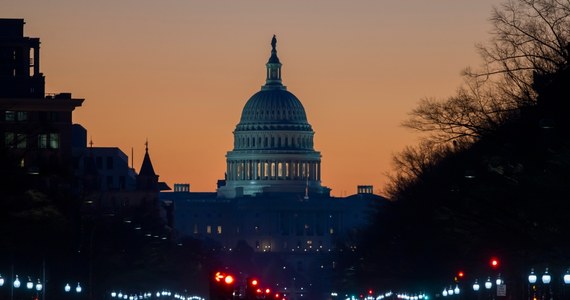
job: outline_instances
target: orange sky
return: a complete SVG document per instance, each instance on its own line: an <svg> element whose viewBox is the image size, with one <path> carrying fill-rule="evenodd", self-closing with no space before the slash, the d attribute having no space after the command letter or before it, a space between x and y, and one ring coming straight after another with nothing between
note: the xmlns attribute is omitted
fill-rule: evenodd
<svg viewBox="0 0 570 300"><path fill-rule="evenodd" d="M488 39L490 11L499 0L354 0L288 0L279 1L259 0L205 1L183 0L4 0L0 5L0 18L25 18L25 36L41 38L41 70L46 76L46 92L72 92L74 97L85 98L84 106L74 112L74 122L86 126L95 146L117 146L130 156L132 146L135 152L135 168L140 167L147 136L154 166L161 179L169 183L190 183L192 191L214 191L217 179L224 178L225 154L233 145L233 131L246 101L259 90L265 79L265 65L270 53L270 39L274 33L278 39L278 54L283 64L283 82L302 102L315 132L315 149L322 152L322 183L333 189L332 194L337 196L355 193L357 184L372 184L377 192L382 192L391 166L391 156L407 145L417 143L418 136L399 125L422 97L445 97L453 94L461 82L460 71L467 66L477 66L479 62L474 45Z"/></svg>

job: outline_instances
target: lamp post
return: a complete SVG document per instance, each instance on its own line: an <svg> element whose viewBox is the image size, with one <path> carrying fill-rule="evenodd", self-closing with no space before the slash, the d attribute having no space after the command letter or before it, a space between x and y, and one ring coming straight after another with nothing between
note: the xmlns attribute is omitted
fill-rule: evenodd
<svg viewBox="0 0 570 300"><path fill-rule="evenodd" d="M487 290L487 294L489 295L489 299L494 299L493 294L491 290L493 286L493 283L491 282L491 278L490 275L484 285L486 290Z"/></svg>
<svg viewBox="0 0 570 300"><path fill-rule="evenodd" d="M563 295L565 299L567 295L567 289L570 284L570 267L566 272L563 277L563 283L564 281L563 288Z"/></svg>
<svg viewBox="0 0 570 300"><path fill-rule="evenodd" d="M552 279L550 274L549 273L548 268L546 268L545 271L545 273L543 274L541 279L543 284L547 287L544 291L548 293L545 298L548 299L553 299L552 296L552 289L550 284Z"/></svg>
<svg viewBox="0 0 570 300"><path fill-rule="evenodd" d="M477 279L475 279L475 281L472 287L474 292L475 297L473 298L479 299L479 296L480 284L479 284Z"/></svg>
<svg viewBox="0 0 570 300"><path fill-rule="evenodd" d="M536 296L536 286L537 276L535 273L533 268L532 267L529 276L528 274L529 290L529 299L534 299Z"/></svg>

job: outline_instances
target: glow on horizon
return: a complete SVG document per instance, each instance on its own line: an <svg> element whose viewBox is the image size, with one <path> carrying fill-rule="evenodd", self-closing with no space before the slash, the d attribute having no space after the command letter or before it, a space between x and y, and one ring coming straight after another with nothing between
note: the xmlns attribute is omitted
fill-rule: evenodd
<svg viewBox="0 0 570 300"><path fill-rule="evenodd" d="M497 0L474 1L438 0L383 1L375 0L349 1L331 0L295 1L201 1L181 0L163 1L139 0L109 1L42 0L24 1L7 0L0 4L3 18L23 18L26 22L24 35L41 38L41 70L46 76L46 92L72 92L73 96L86 99L83 106L74 112L74 122L84 125L95 146L118 146L129 156L134 146L136 169L140 167L147 137L153 164L161 179L171 186L175 183L190 183L193 191L214 191L217 179L223 178L225 170L225 153L233 148L233 132L246 101L263 85L272 34L277 34L279 56L283 65L283 82L302 102L315 132L315 149L322 153L322 184L331 188L336 196L355 193L358 184L373 184L376 192L383 189L391 164L391 156L406 145L415 144L419 136L399 126L421 97L450 97L461 83L460 73L463 68L480 64L473 44L488 40L488 17Z"/></svg>

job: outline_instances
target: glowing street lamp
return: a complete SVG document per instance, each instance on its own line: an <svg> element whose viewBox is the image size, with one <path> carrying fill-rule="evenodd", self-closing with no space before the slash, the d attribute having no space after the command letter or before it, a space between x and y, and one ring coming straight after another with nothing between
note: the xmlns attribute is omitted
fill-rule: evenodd
<svg viewBox="0 0 570 300"><path fill-rule="evenodd" d="M65 293L66 292L70 292L71 288L69 284L70 283L67 283L64 288Z"/></svg>
<svg viewBox="0 0 570 300"><path fill-rule="evenodd" d="M473 290L477 292L478 290L479 292L480 286L477 279L475 279L475 281L473 285Z"/></svg>
<svg viewBox="0 0 570 300"><path fill-rule="evenodd" d="M551 276L548 271L548 269L547 267L544 274L543 274L541 279L542 279L543 284L549 284L551 281Z"/></svg>
<svg viewBox="0 0 570 300"><path fill-rule="evenodd" d="M570 284L570 269L568 269L563 277L563 280L565 284Z"/></svg>
<svg viewBox="0 0 570 300"><path fill-rule="evenodd" d="M38 281L35 286L36 291L40 292L43 288L43 286L39 279L38 280Z"/></svg>
<svg viewBox="0 0 570 300"><path fill-rule="evenodd" d="M75 289L77 293L81 293L82 292L82 288L79 283L79 281L76 288L77 289Z"/></svg>
<svg viewBox="0 0 570 300"><path fill-rule="evenodd" d="M13 287L15 288L19 288L21 285L21 283L18 277L18 276L17 274L13 283Z"/></svg>
<svg viewBox="0 0 570 300"><path fill-rule="evenodd" d="M5 283L5 279L0 275L0 286L1 288L4 284Z"/></svg>
<svg viewBox="0 0 570 300"><path fill-rule="evenodd" d="M488 291L489 290L491 289L493 285L489 276L487 280L485 283L485 287Z"/></svg>
<svg viewBox="0 0 570 300"><path fill-rule="evenodd" d="M528 280L530 284L535 284L537 280L537 275L535 273L533 268L531 268L531 271L528 277Z"/></svg>
<svg viewBox="0 0 570 300"><path fill-rule="evenodd" d="M30 277L28 277L28 282L26 284L26 288L29 290L33 289L34 285Z"/></svg>

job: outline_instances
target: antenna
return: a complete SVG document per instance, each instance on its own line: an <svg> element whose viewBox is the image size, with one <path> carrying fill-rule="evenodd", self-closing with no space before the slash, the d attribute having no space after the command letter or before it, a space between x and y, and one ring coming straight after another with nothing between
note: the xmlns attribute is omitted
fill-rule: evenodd
<svg viewBox="0 0 570 300"><path fill-rule="evenodd" d="M131 169L134 169L134 147L131 147Z"/></svg>

